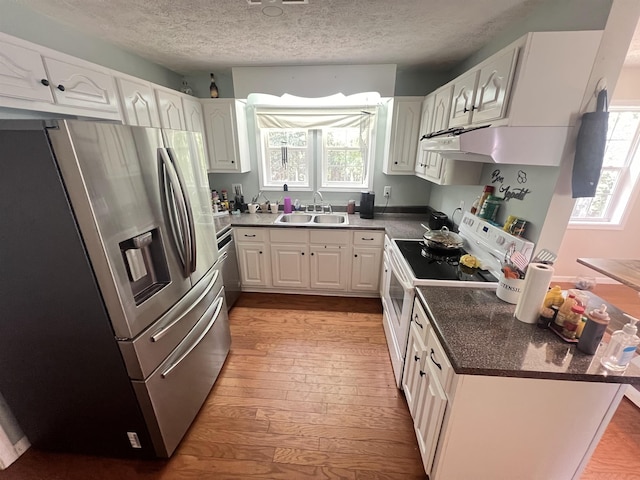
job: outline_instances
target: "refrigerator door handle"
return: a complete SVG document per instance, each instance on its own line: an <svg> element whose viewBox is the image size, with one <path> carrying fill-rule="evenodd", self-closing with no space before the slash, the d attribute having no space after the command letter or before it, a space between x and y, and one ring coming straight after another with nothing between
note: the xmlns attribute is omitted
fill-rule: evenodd
<svg viewBox="0 0 640 480"><path fill-rule="evenodd" d="M176 245L182 266L183 274L185 278L189 277L191 263L189 257L191 249L187 242L189 237L184 235L188 228L188 226L184 194L181 188L178 176L170 160L166 151L162 148L158 148L158 157L161 161L163 174L162 188L169 215L170 225L174 241Z"/></svg>
<svg viewBox="0 0 640 480"><path fill-rule="evenodd" d="M200 335L184 353L166 369L161 374L161 378L165 378L193 351L204 338L212 328L215 322L219 316L224 302L224 295L222 295L217 298L207 310L203 316L204 317L208 315L211 311L215 309L215 312L205 330Z"/></svg>
<svg viewBox="0 0 640 480"><path fill-rule="evenodd" d="M166 334L170 331L172 327L178 323L194 309L209 293L214 286L218 278L220 271L216 270L212 278L209 282L203 293L196 299L192 302L190 307L184 312L171 322L166 325L153 335L149 338L151 342L156 342L162 338Z"/></svg>
<svg viewBox="0 0 640 480"><path fill-rule="evenodd" d="M188 231L190 248L190 273L195 272L196 268L197 248L195 234L195 227L191 204L188 195L185 194L185 183L176 161L176 156L174 151L170 146L167 150L169 157L173 163L178 179L181 190L182 190L185 201L186 214L189 227Z"/></svg>

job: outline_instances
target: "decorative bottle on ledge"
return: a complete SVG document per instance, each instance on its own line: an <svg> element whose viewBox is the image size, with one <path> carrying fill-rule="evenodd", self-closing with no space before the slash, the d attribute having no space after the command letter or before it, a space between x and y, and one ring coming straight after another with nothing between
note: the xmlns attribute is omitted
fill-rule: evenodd
<svg viewBox="0 0 640 480"><path fill-rule="evenodd" d="M210 75L211 79L210 90L210 97L213 98L218 98L219 95L218 88L215 82L214 74L212 72Z"/></svg>

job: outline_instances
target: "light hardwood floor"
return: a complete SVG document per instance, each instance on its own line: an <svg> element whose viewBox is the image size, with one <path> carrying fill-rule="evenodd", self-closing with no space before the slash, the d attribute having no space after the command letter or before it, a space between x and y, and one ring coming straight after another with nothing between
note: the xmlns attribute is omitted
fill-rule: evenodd
<svg viewBox="0 0 640 480"><path fill-rule="evenodd" d="M403 479L425 479L410 416L402 393L396 390L381 323L380 300L244 293L231 313L232 348L226 364L206 403L173 457L167 461L135 461L43 452L32 448L7 470L0 472L2 480L34 480L145 479L149 480L216 479ZM625 398L595 453L583 477L588 480L640 478L640 411Z"/></svg>

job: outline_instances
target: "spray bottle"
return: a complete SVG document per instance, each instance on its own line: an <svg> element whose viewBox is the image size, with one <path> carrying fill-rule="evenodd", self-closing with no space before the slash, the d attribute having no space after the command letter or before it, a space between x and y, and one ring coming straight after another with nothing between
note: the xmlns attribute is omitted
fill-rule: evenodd
<svg viewBox="0 0 640 480"><path fill-rule="evenodd" d="M613 371L624 371L627 367L633 357L635 351L638 344L640 344L640 339L637 335L637 327L635 324L639 320L629 315L623 314L630 319L630 322L624 326L622 330L618 330L612 334L610 341L604 354L601 360L601 364L606 368Z"/></svg>

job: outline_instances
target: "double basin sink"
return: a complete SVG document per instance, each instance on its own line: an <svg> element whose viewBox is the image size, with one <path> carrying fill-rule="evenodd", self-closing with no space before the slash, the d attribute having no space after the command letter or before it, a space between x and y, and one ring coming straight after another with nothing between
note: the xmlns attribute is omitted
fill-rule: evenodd
<svg viewBox="0 0 640 480"><path fill-rule="evenodd" d="M294 225L298 226L303 225L339 226L348 224L348 218L347 214L317 213L293 213L289 214L282 214L278 216L274 222L274 224L285 225Z"/></svg>

